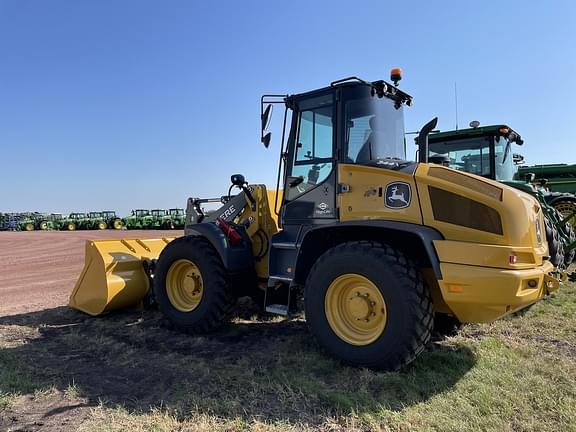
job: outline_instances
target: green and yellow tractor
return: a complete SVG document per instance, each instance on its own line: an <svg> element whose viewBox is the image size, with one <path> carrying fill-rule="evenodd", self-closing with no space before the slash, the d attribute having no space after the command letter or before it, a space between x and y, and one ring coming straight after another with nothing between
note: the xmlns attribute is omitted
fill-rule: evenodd
<svg viewBox="0 0 576 432"><path fill-rule="evenodd" d="M87 215L86 225L85 229L92 230L104 230L108 228L108 223L101 212L89 212Z"/></svg>
<svg viewBox="0 0 576 432"><path fill-rule="evenodd" d="M81 230L87 229L88 223L87 224L88 219L86 213L81 213L75 212L69 214L68 217L64 218L62 222L62 229L70 231Z"/></svg>
<svg viewBox="0 0 576 432"><path fill-rule="evenodd" d="M168 214L170 215L171 219L171 228L174 229L183 229L185 225L186 216L185 215L184 209L178 208L172 208L168 210Z"/></svg>
<svg viewBox="0 0 576 432"><path fill-rule="evenodd" d="M52 213L48 215L41 217L37 222L35 228L41 230L58 230L62 229L64 222L64 216L60 213Z"/></svg>
<svg viewBox="0 0 576 432"><path fill-rule="evenodd" d="M106 211L99 212L103 215L102 216L106 222L109 229L113 229L118 230L122 229L123 225L122 220L121 218L117 216L116 212L108 210Z"/></svg>
<svg viewBox="0 0 576 432"><path fill-rule="evenodd" d="M175 327L186 333L197 334L216 330L227 318L238 297L249 295L258 300L265 311L289 316L303 308L310 331L324 351L349 364L393 371L411 362L426 348L437 318L450 317L461 322L489 322L531 305L560 287L556 269L549 259L542 208L534 197L490 179L428 162L428 135L436 126L437 118L426 124L419 134L419 162L406 160L403 107L412 105L412 97L397 87L401 71L393 70L391 83L380 80L371 82L352 77L333 82L327 87L300 94L261 97L262 142L268 148L272 134L266 133L273 103L284 105L284 131L279 150L277 193L260 184L248 184L241 174L232 175L228 193L216 198L189 198L184 236L175 238L99 240L86 243L86 264L71 295L70 305L93 316L136 305L152 294L160 310ZM219 203L221 207L208 217L202 210L206 203Z"/></svg>
<svg viewBox="0 0 576 432"><path fill-rule="evenodd" d="M126 217L122 220L123 226L127 229L150 229L153 227L155 218L151 214L149 210L141 209L135 209L137 210L132 210L131 215Z"/></svg>
<svg viewBox="0 0 576 432"><path fill-rule="evenodd" d="M551 164L549 165L519 166L516 174L515 179L529 182L541 190L548 203L556 209L576 227L576 165L558 164Z"/></svg>

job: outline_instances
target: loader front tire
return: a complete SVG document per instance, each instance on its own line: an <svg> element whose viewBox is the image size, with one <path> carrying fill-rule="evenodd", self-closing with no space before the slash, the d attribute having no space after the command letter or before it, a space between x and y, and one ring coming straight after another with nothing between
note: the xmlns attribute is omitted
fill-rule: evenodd
<svg viewBox="0 0 576 432"><path fill-rule="evenodd" d="M178 329L190 334L205 333L215 329L227 318L235 299L231 292L225 269L219 256L209 241L200 236L185 236L173 241L166 246L159 257L154 274L154 292L159 308L169 321Z"/></svg>
<svg viewBox="0 0 576 432"><path fill-rule="evenodd" d="M418 268L409 257L385 244L365 241L355 241L341 244L329 250L319 258L308 276L305 288L305 309L306 319L311 332L323 348L346 363L382 370L397 370L414 360L430 339L433 323L432 301Z"/></svg>

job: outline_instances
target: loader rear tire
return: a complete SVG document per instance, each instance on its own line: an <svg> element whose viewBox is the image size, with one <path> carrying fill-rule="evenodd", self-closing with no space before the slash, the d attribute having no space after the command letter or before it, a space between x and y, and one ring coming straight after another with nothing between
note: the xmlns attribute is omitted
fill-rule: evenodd
<svg viewBox="0 0 576 432"><path fill-rule="evenodd" d="M158 260L154 274L154 294L160 310L176 328L189 334L205 333L215 329L228 317L235 300L228 282L226 271L218 254L209 241L200 236L186 236L174 240L165 247Z"/></svg>
<svg viewBox="0 0 576 432"><path fill-rule="evenodd" d="M322 347L346 363L384 370L396 370L412 362L430 340L433 324L433 312L430 294L425 285L418 267L403 253L385 244L365 241L359 241L340 244L324 253L312 268L305 285L305 313L309 328Z"/></svg>

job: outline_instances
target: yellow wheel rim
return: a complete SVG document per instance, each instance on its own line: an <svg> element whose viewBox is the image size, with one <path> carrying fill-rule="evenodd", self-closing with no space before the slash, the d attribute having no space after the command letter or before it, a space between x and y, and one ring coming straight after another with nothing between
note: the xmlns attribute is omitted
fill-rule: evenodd
<svg viewBox="0 0 576 432"><path fill-rule="evenodd" d="M560 212L562 214L563 218L566 218L570 216L576 209L576 205L575 203L567 202L563 202L555 204L554 203L554 208ZM573 226L576 226L576 217L572 217L569 221Z"/></svg>
<svg viewBox="0 0 576 432"><path fill-rule="evenodd" d="M360 346L367 345L378 339L384 331L387 321L387 315L386 304L380 291L374 283L362 275L350 273L339 276L329 285L325 298L325 313L331 328L339 338L350 344Z"/></svg>
<svg viewBox="0 0 576 432"><path fill-rule="evenodd" d="M69 231L74 231L76 227L75 226L74 224L69 224L67 227Z"/></svg>
<svg viewBox="0 0 576 432"><path fill-rule="evenodd" d="M117 229L121 229L122 227L122 222L119 220L115 220L113 224L114 228Z"/></svg>
<svg viewBox="0 0 576 432"><path fill-rule="evenodd" d="M101 222L98 224L98 228L101 230L103 230L107 228L107 226L105 222Z"/></svg>
<svg viewBox="0 0 576 432"><path fill-rule="evenodd" d="M173 263L168 272L166 279L166 288L168 297L172 305L178 310L182 312L190 312L197 308L202 299L204 289L202 276L200 271L194 263L186 259L180 259Z"/></svg>
<svg viewBox="0 0 576 432"><path fill-rule="evenodd" d="M44 222L40 225L41 230L47 230L48 228L48 224Z"/></svg>
<svg viewBox="0 0 576 432"><path fill-rule="evenodd" d="M32 224L26 224L25 228L27 232L28 231L33 231L34 227Z"/></svg>

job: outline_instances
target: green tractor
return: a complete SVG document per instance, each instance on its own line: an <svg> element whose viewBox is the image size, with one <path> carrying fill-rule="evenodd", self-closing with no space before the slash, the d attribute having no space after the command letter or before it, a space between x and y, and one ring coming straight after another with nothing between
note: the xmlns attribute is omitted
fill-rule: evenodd
<svg viewBox="0 0 576 432"><path fill-rule="evenodd" d="M113 229L119 230L123 228L122 218L118 217L115 211L101 211L102 217L103 217L107 224L108 228Z"/></svg>
<svg viewBox="0 0 576 432"><path fill-rule="evenodd" d="M89 212L87 216L86 229L93 230L104 230L108 228L108 224L101 212Z"/></svg>
<svg viewBox="0 0 576 432"><path fill-rule="evenodd" d="M123 225L128 229L149 229L153 227L154 221L154 216L151 215L149 210L141 209L135 209L137 210L132 210L131 215L124 218L123 221Z"/></svg>
<svg viewBox="0 0 576 432"><path fill-rule="evenodd" d="M522 145L524 142L519 134L507 125L496 125L480 127L478 122L471 122L469 129L453 130L429 135L429 142L428 153L430 162L441 164L457 170L463 171L499 181L507 185L523 191L533 196L538 200L545 215L545 231L552 263L559 268L567 268L572 262L576 253L576 234L573 226L569 221L575 214L563 215L554 205L554 201L549 192L526 181L515 180L517 168L515 164L512 149L513 144Z"/></svg>
<svg viewBox="0 0 576 432"><path fill-rule="evenodd" d="M519 167L515 178L519 180L525 180L542 189L548 203L560 212L564 218L568 218L572 225L576 227L576 165L557 164L553 165L539 165Z"/></svg>
<svg viewBox="0 0 576 432"><path fill-rule="evenodd" d="M150 211L154 219L150 228L157 229L171 229L172 225L171 217L166 210L162 209L154 209Z"/></svg>
<svg viewBox="0 0 576 432"><path fill-rule="evenodd" d="M44 230L60 230L64 225L64 216L60 213L52 213L42 218L38 219L36 226L36 229Z"/></svg>
<svg viewBox="0 0 576 432"><path fill-rule="evenodd" d="M37 212L25 212L21 213L16 229L20 231L33 231L40 228L40 222L46 218L44 214Z"/></svg>
<svg viewBox="0 0 576 432"><path fill-rule="evenodd" d="M33 213L23 213L20 215L20 219L17 226L17 230L22 231L34 231L35 229L36 221L35 214Z"/></svg>
<svg viewBox="0 0 576 432"><path fill-rule="evenodd" d="M62 229L70 231L74 231L78 229L87 229L88 223L87 215L84 213L79 213L70 213L68 217L63 219L62 224Z"/></svg>
<svg viewBox="0 0 576 432"><path fill-rule="evenodd" d="M171 228L174 229L183 229L185 225L185 214L184 209L180 208L173 208L168 210L169 215L170 215L172 220L172 224Z"/></svg>

